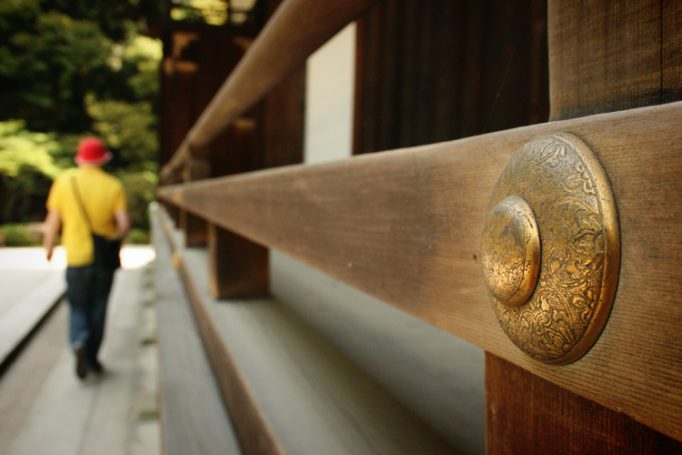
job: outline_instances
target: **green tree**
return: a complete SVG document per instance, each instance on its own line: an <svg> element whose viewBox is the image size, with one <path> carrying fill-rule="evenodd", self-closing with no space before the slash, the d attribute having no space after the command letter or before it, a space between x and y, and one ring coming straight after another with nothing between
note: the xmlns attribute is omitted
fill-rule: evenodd
<svg viewBox="0 0 682 455"><path fill-rule="evenodd" d="M145 206L152 198L156 183L157 123L158 67L161 57L161 46L158 41L142 35L147 20L153 21L164 15L165 0L125 0L113 2L101 0L0 0L0 125L1 131L0 167L0 222L19 221L41 217L50 182L58 170L74 166L73 157L81 136L96 134L102 137L116 156L109 168L123 180L127 190L134 222L139 227L146 227Z"/></svg>
<svg viewBox="0 0 682 455"><path fill-rule="evenodd" d="M117 42L122 41L126 38L130 23L159 22L166 14L166 0L129 0L125 1L119 0L114 1L108 0L40 0L40 4L43 11L57 11L78 20L84 20L96 23L101 30L112 40Z"/></svg>
<svg viewBox="0 0 682 455"><path fill-rule="evenodd" d="M58 13L49 13L37 17L31 28L12 35L0 54L0 85L4 88L0 93L0 111L5 118L23 118L31 129L44 131L55 130L76 132L89 128L89 119L83 103L87 88L101 71L106 71L106 61L112 44L93 23L77 21Z"/></svg>
<svg viewBox="0 0 682 455"><path fill-rule="evenodd" d="M156 118L153 114L150 103L146 102L136 103L130 103L113 100L98 101L93 98L88 98L88 110L94 120L93 129L116 153L115 168L126 168L132 171L146 170L155 172L157 167L155 158L158 148L158 141L156 133Z"/></svg>
<svg viewBox="0 0 682 455"><path fill-rule="evenodd" d="M31 211L32 205L43 204L52 180L60 171L53 161L52 153L60 147L52 135L27 131L22 121L0 122L0 200L2 204L1 222L6 223L15 221L24 221L27 214Z"/></svg>

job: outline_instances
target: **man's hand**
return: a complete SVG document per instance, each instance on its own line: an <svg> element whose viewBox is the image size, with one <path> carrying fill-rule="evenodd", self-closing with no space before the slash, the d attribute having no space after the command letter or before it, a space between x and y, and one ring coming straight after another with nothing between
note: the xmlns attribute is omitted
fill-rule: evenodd
<svg viewBox="0 0 682 455"><path fill-rule="evenodd" d="M59 212L57 211L49 210L43 225L43 245L46 250L46 257L49 262L53 256L55 239L60 227L61 222Z"/></svg>
<svg viewBox="0 0 682 455"><path fill-rule="evenodd" d="M122 241L131 228L131 223L129 215L126 210L121 210L115 213L115 218L117 226L118 232L118 239L119 237Z"/></svg>

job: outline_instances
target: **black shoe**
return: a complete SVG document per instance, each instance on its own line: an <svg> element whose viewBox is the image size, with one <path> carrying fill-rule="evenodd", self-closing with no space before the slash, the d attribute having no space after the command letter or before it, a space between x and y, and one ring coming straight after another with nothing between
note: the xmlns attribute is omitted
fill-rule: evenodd
<svg viewBox="0 0 682 455"><path fill-rule="evenodd" d="M104 368L103 366L99 361L95 359L94 361L89 362L89 366L93 373L100 375L104 373Z"/></svg>
<svg viewBox="0 0 682 455"><path fill-rule="evenodd" d="M76 374L79 379L84 379L87 375L88 370L86 362L85 354L85 350L84 346L79 346L75 348L74 352L76 359Z"/></svg>

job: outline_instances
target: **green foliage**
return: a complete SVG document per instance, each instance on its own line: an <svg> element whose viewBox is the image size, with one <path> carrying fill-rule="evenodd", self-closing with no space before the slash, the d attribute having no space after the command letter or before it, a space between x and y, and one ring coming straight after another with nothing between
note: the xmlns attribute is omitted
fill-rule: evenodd
<svg viewBox="0 0 682 455"><path fill-rule="evenodd" d="M86 20L97 24L104 34L114 41L120 41L124 39L127 32L128 22L157 22L163 17L165 2L161 0L130 0L126 1L118 0L114 1L108 0L40 0L43 11L55 10L78 20Z"/></svg>
<svg viewBox="0 0 682 455"><path fill-rule="evenodd" d="M109 167L125 184L134 226L147 228L146 204L153 199L156 184L157 120L155 109L159 89L158 67L162 55L160 41L141 35L146 20L159 20L167 3L159 0L0 0L0 222L43 218L45 200L51 181L60 170L74 166L73 158L79 141L84 135L99 135L114 153L115 158Z"/></svg>
<svg viewBox="0 0 682 455"><path fill-rule="evenodd" d="M0 246L10 246L14 247L33 246L37 246L41 244L41 237L39 233L30 230L26 224L6 224L4 225L0 225Z"/></svg>
<svg viewBox="0 0 682 455"><path fill-rule="evenodd" d="M156 118L153 114L149 103L129 103L111 100L99 101L89 97L87 103L89 112L94 120L93 129L112 149L116 150L117 167L126 167L132 171L147 170L152 171L156 169L155 157L158 149L158 140L155 132L156 128Z"/></svg>
<svg viewBox="0 0 682 455"><path fill-rule="evenodd" d="M53 160L51 153L59 147L52 135L27 131L22 121L0 122L0 202L2 208L1 219L6 221L18 221L26 218L25 214L31 211L32 207L43 205L48 192L51 181L59 171Z"/></svg>
<svg viewBox="0 0 682 455"><path fill-rule="evenodd" d="M225 23L227 19L227 5L225 0L171 0L172 7L170 13L173 20L179 21L202 22L213 25L221 25Z"/></svg>
<svg viewBox="0 0 682 455"><path fill-rule="evenodd" d="M158 67L162 57L162 50L159 41L144 36L136 35L132 35L123 49L122 61L134 67L135 70L128 80L128 85L137 99L142 100L155 101L159 90L159 72Z"/></svg>
<svg viewBox="0 0 682 455"><path fill-rule="evenodd" d="M148 230L136 228L130 231L126 238L126 243L131 244L150 244L150 235Z"/></svg>
<svg viewBox="0 0 682 455"><path fill-rule="evenodd" d="M0 119L23 118L32 130L76 132L86 130L89 126L89 118L83 106L83 100L87 89L107 67L107 57L111 51L112 44L94 23L74 20L60 13L52 12L37 16L34 22L19 30L10 30L0 52Z"/></svg>
<svg viewBox="0 0 682 455"><path fill-rule="evenodd" d="M151 171L129 172L130 171L116 175L121 181L126 191L127 195L128 208L133 226L148 229L148 216L147 209L150 202L154 200L156 187L158 182L157 174Z"/></svg>
<svg viewBox="0 0 682 455"><path fill-rule="evenodd" d="M24 122L20 120L14 121L0 122L0 173L9 180L21 181L22 174L28 172L37 173L49 178L56 176L59 170L55 164L51 154L60 147L51 135L43 133L38 133L27 131Z"/></svg>

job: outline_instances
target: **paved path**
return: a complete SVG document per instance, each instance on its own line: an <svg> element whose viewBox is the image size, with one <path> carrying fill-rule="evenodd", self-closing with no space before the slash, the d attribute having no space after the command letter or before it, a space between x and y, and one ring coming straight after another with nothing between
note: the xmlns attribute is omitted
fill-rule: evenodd
<svg viewBox="0 0 682 455"><path fill-rule="evenodd" d="M119 270L110 302L107 332L101 356L108 372L100 378L90 377L85 381L78 381L73 372L73 358L66 340L67 304L62 302L0 378L0 453L9 455L30 454L152 454L159 453L159 433L157 401L157 357L155 341L155 312L151 266ZM24 264L24 271L40 273L38 249L23 255L16 251L0 251L0 281L0 287L11 286L3 277L20 276L19 270L8 272L8 266ZM150 248L137 250L137 266L153 257ZM46 271L63 273L58 266L50 265Z"/></svg>

